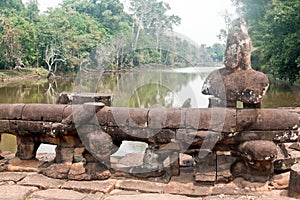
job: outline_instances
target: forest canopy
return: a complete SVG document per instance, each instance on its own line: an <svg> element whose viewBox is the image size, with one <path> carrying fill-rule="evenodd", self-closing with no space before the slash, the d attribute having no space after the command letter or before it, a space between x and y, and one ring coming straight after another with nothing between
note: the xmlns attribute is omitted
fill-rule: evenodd
<svg viewBox="0 0 300 200"><path fill-rule="evenodd" d="M64 0L62 4L55 8L48 9L46 12L40 13L37 0L30 0L24 5L21 0L2 0L0 4L0 36L1 40L0 47L0 69L10 69L17 66L26 67L37 67L42 66L49 70L65 72L79 70L82 61L90 56L97 48L101 50L100 56L106 59L105 66L99 66L108 69L120 69L131 68L146 64L152 63L175 66L190 65L201 63L209 63L212 61L206 52L204 48L194 45L179 37L173 34L173 27L180 24L181 20L179 16L167 14L170 9L169 4L161 1L153 0L130 0L130 13L124 12L124 5L118 0L107 0L103 1L87 0Z"/></svg>
<svg viewBox="0 0 300 200"><path fill-rule="evenodd" d="M253 67L266 73L271 74L275 77L285 80L293 84L294 82L299 81L300 71L300 0L232 0L237 8L238 12L244 17L248 24L249 28L249 32L253 41L254 51L252 54L252 63Z"/></svg>
<svg viewBox="0 0 300 200"><path fill-rule="evenodd" d="M28 67L38 67L42 66L48 70L64 72L78 70L83 60L91 56L94 51L101 52L96 56L101 56L105 61L101 67L108 69L123 69L132 68L153 63L162 65L181 66L201 65L216 62L222 62L225 46L221 43L216 43L210 47L194 45L185 38L173 33L173 28L181 23L180 16L168 14L171 8L169 4L158 0L129 0L129 12L124 12L124 5L118 0L107 0L103 1L89 0L64 0L62 4L41 14L38 7L38 0L30 0L24 5L21 0L1 0L0 5L0 69L11 69L17 66ZM247 21L250 36L253 40L252 67L278 78L292 83L299 82L300 70L300 0L232 0L237 9L238 14L242 16ZM221 30L220 39L226 38L226 30ZM224 16L225 23L231 23L228 17Z"/></svg>

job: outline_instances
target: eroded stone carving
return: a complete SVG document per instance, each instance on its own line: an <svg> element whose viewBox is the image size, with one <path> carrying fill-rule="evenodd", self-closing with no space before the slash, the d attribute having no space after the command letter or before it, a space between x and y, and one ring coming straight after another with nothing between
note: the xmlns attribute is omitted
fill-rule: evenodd
<svg viewBox="0 0 300 200"><path fill-rule="evenodd" d="M236 107L236 102L239 101L243 102L244 107L253 107L255 108L260 107L265 93L269 85L269 81L266 75L260 72L253 70L251 66L251 53L252 43L248 33L246 23L243 19L239 18L232 22L232 24L228 34L227 45L224 57L224 63L225 67L214 71L208 76L202 88L202 93L208 95L212 95L216 98L210 98L210 106Z"/></svg>

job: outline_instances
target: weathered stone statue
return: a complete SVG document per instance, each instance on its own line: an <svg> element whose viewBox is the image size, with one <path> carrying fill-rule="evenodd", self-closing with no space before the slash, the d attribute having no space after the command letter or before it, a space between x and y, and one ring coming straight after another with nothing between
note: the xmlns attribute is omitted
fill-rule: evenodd
<svg viewBox="0 0 300 200"><path fill-rule="evenodd" d="M208 95L212 95L215 97L210 99L210 107L214 106L231 107L236 107L237 100L243 103L244 107L250 107L255 108L260 107L265 93L269 85L269 81L266 75L260 72L253 70L251 66L251 51L252 43L247 30L246 22L243 19L239 18L232 22L231 27L228 34L227 45L224 57L224 63L225 67L214 71L208 76L202 88L202 93Z"/></svg>
<svg viewBox="0 0 300 200"><path fill-rule="evenodd" d="M224 107L249 108L260 108L262 103L263 97L269 86L269 81L266 75L260 72L253 70L251 66L251 53L252 43L247 30L246 22L243 19L239 18L232 22L228 35L226 51L225 50L224 61L225 68L218 69L212 72L206 79L202 88L202 93L208 95L213 95L214 97L210 98L210 102L209 107L219 106ZM268 180L273 171L273 162L277 155L276 145L273 141L255 140L253 141L247 141L240 144L237 152L239 155L237 160L231 168L231 172L234 178L240 176L247 180L257 182L264 182ZM212 159L211 157L204 157L199 163L201 164L207 169Z"/></svg>

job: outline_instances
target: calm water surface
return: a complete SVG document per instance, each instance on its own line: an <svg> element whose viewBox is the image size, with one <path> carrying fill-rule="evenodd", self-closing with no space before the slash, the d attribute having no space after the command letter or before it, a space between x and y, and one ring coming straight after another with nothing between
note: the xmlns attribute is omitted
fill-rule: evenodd
<svg viewBox="0 0 300 200"><path fill-rule="evenodd" d="M208 106L208 96L201 95L201 88L205 79L215 67L189 67L189 68L137 71L118 74L94 73L90 76L84 76L79 79L79 76L61 77L57 77L55 84L50 84L46 79L32 80L8 84L0 84L0 103L54 103L61 92L93 92L109 94L113 94L114 98L113 102L113 106L135 107L180 107L187 98L191 98L191 106L195 108L204 108ZM288 107L300 107L300 88L287 86L279 88L270 87L264 99L263 107L267 108ZM2 139L0 146L1 150L15 151L14 139L10 136L5 135ZM41 149L40 151L50 151L46 148L45 150Z"/></svg>

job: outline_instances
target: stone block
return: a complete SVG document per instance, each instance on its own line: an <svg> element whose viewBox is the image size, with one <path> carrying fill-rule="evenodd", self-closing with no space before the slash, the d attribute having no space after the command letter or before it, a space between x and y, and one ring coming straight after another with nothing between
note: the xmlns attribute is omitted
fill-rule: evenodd
<svg viewBox="0 0 300 200"><path fill-rule="evenodd" d="M259 131L265 131L288 130L292 130L298 127L299 125L299 116L296 114L283 109L262 109L250 110L244 109L246 110L238 110L237 114L238 126L238 130L241 131L247 131L245 130L252 131L252 130Z"/></svg>
<svg viewBox="0 0 300 200"><path fill-rule="evenodd" d="M195 160L197 164L196 163L195 177L195 181L198 182L205 183L209 184L219 182L228 182L233 179L232 178L231 172L230 172L232 164L237 160L233 157L228 155L221 155L212 153L208 153L205 157L201 158L196 158Z"/></svg>
<svg viewBox="0 0 300 200"><path fill-rule="evenodd" d="M39 161L35 159L27 160L22 160L19 158L16 157L10 160L8 165L7 166L7 171L14 172L38 172L40 167L45 163L43 161Z"/></svg>
<svg viewBox="0 0 300 200"><path fill-rule="evenodd" d="M70 170L72 164L70 163L63 163L58 164L53 164L46 168L42 168L40 171L40 173L44 174L46 176L53 178L62 179L66 179L68 178L68 174Z"/></svg>
<svg viewBox="0 0 300 200"><path fill-rule="evenodd" d="M147 181L135 180L118 180L116 183L115 188L118 189L134 191L142 192L155 193L163 193L164 189L164 188L166 185L167 184L151 182Z"/></svg>
<svg viewBox="0 0 300 200"><path fill-rule="evenodd" d="M65 189L78 191L84 193L97 193L95 192L107 193L111 192L114 188L116 181L117 180L111 179L110 180L94 181L69 181L63 184L62 188Z"/></svg>
<svg viewBox="0 0 300 200"><path fill-rule="evenodd" d="M0 175L0 182L5 181L10 181L17 182L25 178L27 174L23 172L1 172Z"/></svg>
<svg viewBox="0 0 300 200"><path fill-rule="evenodd" d="M119 196L115 195L104 198L107 200L121 200L119 199L126 200L142 200L140 199L147 200L155 200L159 199L166 200L194 200L196 199L180 195L162 194L131 194L131 193L129 194L124 191L122 191L122 192Z"/></svg>
<svg viewBox="0 0 300 200"><path fill-rule="evenodd" d="M110 163L98 162L93 162L95 163L88 163L85 165L86 171L87 169L87 175L88 173L91 177L91 180L105 180L111 177L111 173L108 168L110 167Z"/></svg>
<svg viewBox="0 0 300 200"><path fill-rule="evenodd" d="M186 113L187 109L175 108L165 109L167 108L154 108L149 110L148 121L148 127L152 129L174 128L180 128L185 127L185 125Z"/></svg>
<svg viewBox="0 0 300 200"><path fill-rule="evenodd" d="M192 183L184 183L186 184L180 183L172 182L168 184L167 184L164 189L164 193L167 193L177 195L184 195L192 197L199 197L212 195L212 188L208 186L203 186L203 185L198 187Z"/></svg>
<svg viewBox="0 0 300 200"><path fill-rule="evenodd" d="M10 131L9 120L0 120L0 133L8 133Z"/></svg>
<svg viewBox="0 0 300 200"><path fill-rule="evenodd" d="M36 156L36 152L40 145L40 143L33 140L33 138L29 137L17 137L17 151L16 156L21 159L24 160L30 160L35 158Z"/></svg>
<svg viewBox="0 0 300 200"><path fill-rule="evenodd" d="M105 107L101 109L96 113L96 116L101 127L102 126L108 126L110 124L109 121L110 120L114 119L112 117L111 111L112 113L111 107Z"/></svg>
<svg viewBox="0 0 300 200"><path fill-rule="evenodd" d="M107 106L111 106L113 98L112 94L107 94L89 93L79 93L77 94L72 94L72 104L82 104L88 102L101 102L105 104Z"/></svg>
<svg viewBox="0 0 300 200"><path fill-rule="evenodd" d="M18 120L22 118L22 112L25 105L26 104L1 104L0 107L0 119L3 120Z"/></svg>
<svg viewBox="0 0 300 200"><path fill-rule="evenodd" d="M129 118L128 125L129 127L140 128L146 128L148 125L148 117L149 109L145 108L130 108L129 111Z"/></svg>
<svg viewBox="0 0 300 200"><path fill-rule="evenodd" d="M74 149L72 146L71 148L67 147L57 146L55 150L56 152L55 162L58 163L72 163L73 161L74 153Z"/></svg>
<svg viewBox="0 0 300 200"><path fill-rule="evenodd" d="M255 109L237 109L237 131L242 132L242 131L246 131L250 129L256 123L258 115L257 114L258 111Z"/></svg>
<svg viewBox="0 0 300 200"><path fill-rule="evenodd" d="M215 108L210 108L206 109L188 109L186 113L186 127L198 130L209 130L219 132L235 132L236 130L236 113L235 109Z"/></svg>
<svg viewBox="0 0 300 200"><path fill-rule="evenodd" d="M300 198L300 163L293 165L291 169L290 176L288 191L288 196L291 197Z"/></svg>
<svg viewBox="0 0 300 200"><path fill-rule="evenodd" d="M68 174L68 180L75 180L79 181L86 180L91 180L91 175L87 174L86 170L83 163L74 163L73 165L72 163L70 170Z"/></svg>
<svg viewBox="0 0 300 200"><path fill-rule="evenodd" d="M17 185L2 185L1 187L0 185L0 190L1 198L6 199L15 200L19 200L26 199L28 195L39 190L38 189L37 187L32 187Z"/></svg>
<svg viewBox="0 0 300 200"><path fill-rule="evenodd" d="M297 141L298 137L298 132L296 131L284 131L286 130L278 131L267 130L265 131L247 131L239 132L232 134L223 134L223 136L222 143L229 144L239 144L247 141L258 140L264 140L273 141L277 143L287 142L292 141Z"/></svg>
<svg viewBox="0 0 300 200"><path fill-rule="evenodd" d="M30 195L30 199L40 199L51 200L49 199L56 200L81 200L88 196L85 194L78 192L70 190L58 189L49 189L47 190L43 190L35 192L34 193Z"/></svg>
<svg viewBox="0 0 300 200"><path fill-rule="evenodd" d="M104 195L104 194L100 192L96 192L95 194L88 194L88 196L82 200L98 200L103 199Z"/></svg>
<svg viewBox="0 0 300 200"><path fill-rule="evenodd" d="M111 108L111 112L108 113L108 117L107 117L109 126L115 126L122 127L127 126L135 128L146 128L147 126L148 114L149 110L148 109L138 108L140 109L134 108L127 108L113 107L115 108Z"/></svg>
<svg viewBox="0 0 300 200"><path fill-rule="evenodd" d="M159 144L167 144L172 142L175 138L176 132L174 130L170 129L164 129L160 130L156 133L155 129L154 131L150 134L154 136L149 137L149 141L154 141L154 143Z"/></svg>
<svg viewBox="0 0 300 200"><path fill-rule="evenodd" d="M46 104L26 104L23 110L22 115L22 120L33 121L46 121L57 122L61 122L63 118L63 112L66 106L66 105Z"/></svg>
<svg viewBox="0 0 300 200"><path fill-rule="evenodd" d="M62 136L60 137L59 138L59 144L62 148L63 147L73 148L82 146L82 142L78 136Z"/></svg>
<svg viewBox="0 0 300 200"><path fill-rule="evenodd" d="M19 135L29 135L33 134L38 135L46 134L51 135L55 135L55 134L52 130L52 124L51 122L33 121L18 120L17 122L16 120Z"/></svg>
<svg viewBox="0 0 300 200"><path fill-rule="evenodd" d="M41 174L28 174L24 179L17 183L20 185L27 186L34 186L39 188L48 189L53 188L51 189L57 188L57 189L61 187L66 181L65 180L53 179L47 177Z"/></svg>

